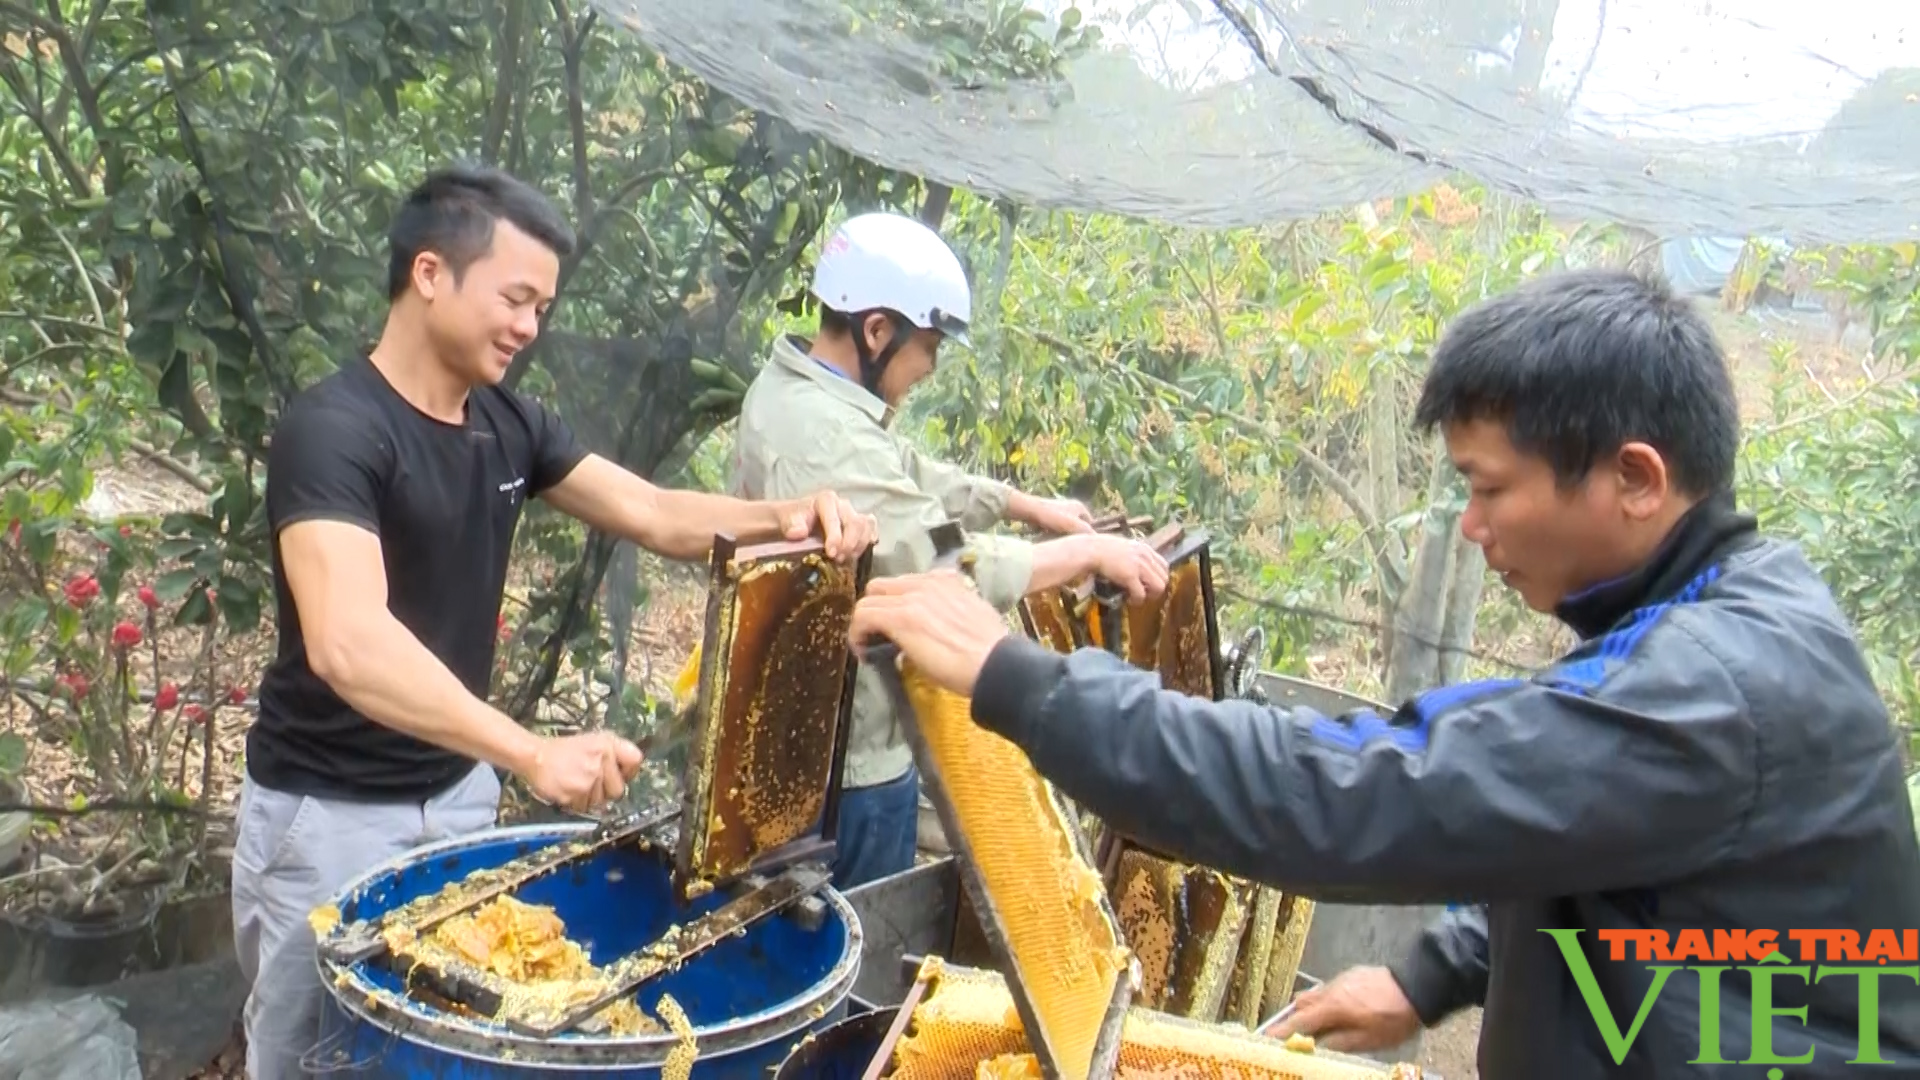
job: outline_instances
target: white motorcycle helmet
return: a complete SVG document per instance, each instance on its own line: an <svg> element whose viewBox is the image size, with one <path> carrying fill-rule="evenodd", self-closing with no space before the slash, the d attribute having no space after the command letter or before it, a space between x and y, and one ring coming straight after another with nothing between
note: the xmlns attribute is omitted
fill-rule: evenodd
<svg viewBox="0 0 1920 1080"><path fill-rule="evenodd" d="M968 345L968 330L971 314L971 292L961 262L937 232L915 218L891 213L870 213L851 217L836 230L824 245L813 276L811 292L822 305L858 323L869 312L887 313L895 319L897 329L892 342L876 356L871 354L863 333L853 334L861 362L863 384L876 395L880 374L896 348L908 337L899 320Z"/></svg>

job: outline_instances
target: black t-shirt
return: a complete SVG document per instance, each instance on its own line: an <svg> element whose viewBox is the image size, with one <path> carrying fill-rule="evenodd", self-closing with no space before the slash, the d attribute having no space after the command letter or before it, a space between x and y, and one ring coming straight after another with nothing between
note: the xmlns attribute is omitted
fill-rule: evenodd
<svg viewBox="0 0 1920 1080"><path fill-rule="evenodd" d="M361 357L296 396L275 428L268 463L266 502L272 535L279 636L277 656L262 680L259 717L247 736L247 769L254 782L287 793L366 801L422 801L449 788L474 766L471 760L374 722L352 709L311 671L298 616L280 561L279 533L293 523L322 519L357 524L376 533L381 543L390 610L476 697L488 694L498 634L497 625L513 537L526 500L563 480L587 454L561 420L532 400L501 388L477 387L469 394L465 425L451 425L422 414L399 395L368 359Z"/></svg>

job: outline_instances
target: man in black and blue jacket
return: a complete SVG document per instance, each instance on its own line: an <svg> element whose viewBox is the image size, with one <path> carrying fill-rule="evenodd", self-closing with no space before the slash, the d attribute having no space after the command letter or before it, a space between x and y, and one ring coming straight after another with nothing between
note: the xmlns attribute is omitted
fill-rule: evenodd
<svg viewBox="0 0 1920 1080"><path fill-rule="evenodd" d="M1731 498L1739 419L1726 361L1704 319L1662 285L1616 271L1582 271L1537 280L1461 315L1437 346L1416 415L1439 429L1471 492L1460 527L1532 609L1555 614L1581 637L1574 651L1535 676L1438 687L1385 716L1202 701L1162 690L1155 678L1094 650L1059 657L1017 637L952 574L876 582L856 611L855 643L886 637L932 678L972 698L975 721L1015 742L1064 793L1144 844L1328 902L1454 904L1398 965L1350 971L1301 1003L1292 1024L1337 1048L1382 1048L1470 1004L1486 1007L1478 1062L1483 1080L1583 1080L1588 1077L1920 1076L1920 967L1910 930L1920 921L1920 853L1890 721L1845 619L1819 576L1795 547L1760 535ZM1737 946L1771 940L1791 963L1762 965ZM1809 956L1805 931L1850 931Z"/></svg>

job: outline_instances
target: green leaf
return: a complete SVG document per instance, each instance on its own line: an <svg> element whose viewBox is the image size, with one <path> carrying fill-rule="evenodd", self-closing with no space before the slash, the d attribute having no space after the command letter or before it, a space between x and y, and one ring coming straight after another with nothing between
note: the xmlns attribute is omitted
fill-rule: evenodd
<svg viewBox="0 0 1920 1080"><path fill-rule="evenodd" d="M0 777L18 777L24 772L28 750L28 745L24 737L14 732L0 732Z"/></svg>
<svg viewBox="0 0 1920 1080"><path fill-rule="evenodd" d="M186 538L175 538L164 541L156 547L156 558L164 562L174 562L197 556L205 545L201 540Z"/></svg>
<svg viewBox="0 0 1920 1080"><path fill-rule="evenodd" d="M70 644L77 636L81 627L80 613L71 607L63 604L55 608L53 614L56 630L56 640L59 645L64 646Z"/></svg>
<svg viewBox="0 0 1920 1080"><path fill-rule="evenodd" d="M254 509L254 493L244 474L238 468L228 471L221 489L221 500L225 512L227 536L236 537L244 531Z"/></svg>
<svg viewBox="0 0 1920 1080"><path fill-rule="evenodd" d="M250 632L257 628L261 615L261 604L259 592L233 577L223 577L217 593L221 617L231 629L243 633Z"/></svg>
<svg viewBox="0 0 1920 1080"><path fill-rule="evenodd" d="M202 578L199 572L191 567L168 572L156 580L153 587L158 598L170 602L183 598Z"/></svg>
<svg viewBox="0 0 1920 1080"><path fill-rule="evenodd" d="M189 592L185 602L175 615L174 622L176 626L203 626L210 620L213 614L213 609L205 589L196 589Z"/></svg>
<svg viewBox="0 0 1920 1080"><path fill-rule="evenodd" d="M174 355L174 324L166 321L152 320L140 322L126 340L128 352L140 361L156 366L168 362Z"/></svg>

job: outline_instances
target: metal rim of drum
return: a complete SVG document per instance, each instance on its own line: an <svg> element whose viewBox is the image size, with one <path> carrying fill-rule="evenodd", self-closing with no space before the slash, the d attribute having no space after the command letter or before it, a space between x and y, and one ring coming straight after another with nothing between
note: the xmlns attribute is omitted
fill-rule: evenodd
<svg viewBox="0 0 1920 1080"><path fill-rule="evenodd" d="M662 1066L681 1038L672 1034L619 1038L570 1035L558 1040L539 1040L446 1013L407 1011L399 1022L387 1014L391 1006L371 1010L366 1003L377 992L384 1003L388 994L359 975L358 965L342 966L316 953L316 965L327 992L342 1010L398 1039L449 1055L490 1063L508 1060L517 1065L563 1066L608 1063L635 1066ZM816 894L848 928L840 960L812 990L779 1005L711 1027L693 1029L701 1057L764 1045L799 1033L814 1021L813 1010L823 1001L850 994L860 968L863 934L856 914L844 896L829 886ZM545 842L588 833L597 826L591 822L510 826L427 844L376 866L335 891L335 904L364 892L376 879L453 852L506 840Z"/></svg>
<svg viewBox="0 0 1920 1080"><path fill-rule="evenodd" d="M889 1005L843 1017L813 1033L810 1041L804 1041L792 1047L776 1068L771 1080L800 1080L804 1075L799 1069L819 1064L814 1062L801 1063L800 1059L811 1052L818 1053L817 1048L864 1026L878 1026L882 1038L876 1042L876 1049L884 1043L886 1033L897 1016L900 1006Z"/></svg>

